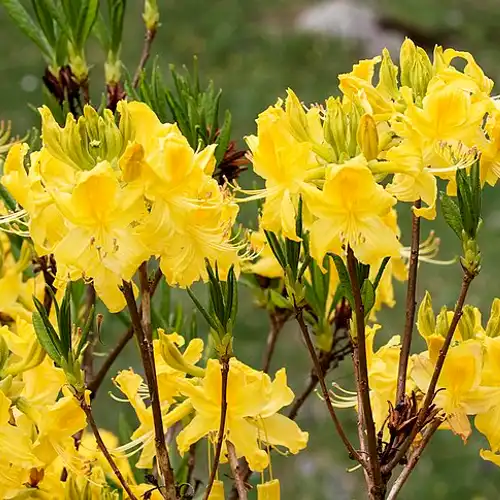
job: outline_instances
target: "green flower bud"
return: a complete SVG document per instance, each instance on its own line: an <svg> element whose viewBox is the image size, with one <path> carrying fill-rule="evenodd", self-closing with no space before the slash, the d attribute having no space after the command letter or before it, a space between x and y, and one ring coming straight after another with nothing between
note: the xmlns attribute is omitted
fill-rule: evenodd
<svg viewBox="0 0 500 500"><path fill-rule="evenodd" d="M388 97L396 100L399 94L397 77L398 75L398 67L393 62L387 48L384 48L382 52L382 59L379 74L379 82L376 89Z"/></svg>
<svg viewBox="0 0 500 500"><path fill-rule="evenodd" d="M292 130L293 135L300 141L308 141L309 137L308 130L308 125L305 111L296 94L289 88L287 91L287 97L285 101L285 111Z"/></svg>
<svg viewBox="0 0 500 500"><path fill-rule="evenodd" d="M430 295L428 291L426 291L425 295L419 307L417 315L417 327L420 334L425 338L435 333L436 327L436 321L432 306L432 300Z"/></svg>
<svg viewBox="0 0 500 500"><path fill-rule="evenodd" d="M107 59L104 66L105 70L105 80L107 84L111 84L119 82L121 78L122 70L122 62L119 57L119 55L109 50L108 54Z"/></svg>
<svg viewBox="0 0 500 500"><path fill-rule="evenodd" d="M457 329L461 336L463 340L467 340L475 338L475 327L476 323L475 308L469 305L465 305L463 309L462 315L458 324Z"/></svg>
<svg viewBox="0 0 500 500"><path fill-rule="evenodd" d="M447 335L449 329L448 310L444 305L436 318L436 324L435 333L444 337Z"/></svg>
<svg viewBox="0 0 500 500"><path fill-rule="evenodd" d="M401 85L403 86L412 87L411 73L417 56L416 57L417 52L416 47L412 40L407 37L401 46L400 53L400 65L401 71L400 75Z"/></svg>
<svg viewBox="0 0 500 500"><path fill-rule="evenodd" d="M143 19L147 30L153 32L157 29L159 22L160 17L158 8L156 0L146 0L144 6Z"/></svg>
<svg viewBox="0 0 500 500"><path fill-rule="evenodd" d="M490 317L486 326L486 336L491 337L497 337L500 333L500 299L496 297L493 301L490 314Z"/></svg>
<svg viewBox="0 0 500 500"><path fill-rule="evenodd" d="M186 362L183 356L176 346L160 328L158 331L160 342L161 353L164 360L168 365L177 370L191 375L195 377L203 377L205 374L205 370L190 363Z"/></svg>
<svg viewBox="0 0 500 500"><path fill-rule="evenodd" d="M10 351L6 342L6 341L2 335L0 335L0 373L2 373L4 367L9 357L10 353Z"/></svg>

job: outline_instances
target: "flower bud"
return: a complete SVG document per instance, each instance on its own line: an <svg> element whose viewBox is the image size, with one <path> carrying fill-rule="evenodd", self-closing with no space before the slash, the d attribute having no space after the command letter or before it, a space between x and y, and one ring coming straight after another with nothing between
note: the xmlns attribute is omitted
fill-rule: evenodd
<svg viewBox="0 0 500 500"><path fill-rule="evenodd" d="M203 377L205 373L204 369L196 366L185 361L184 357L175 345L164 332L160 327L158 331L160 342L160 346L161 354L165 362L174 369L191 375L195 377Z"/></svg>
<svg viewBox="0 0 500 500"><path fill-rule="evenodd" d="M214 480L214 481L208 500L224 500L224 484L222 481L218 480Z"/></svg>
<svg viewBox="0 0 500 500"><path fill-rule="evenodd" d="M401 46L400 53L400 66L401 70L400 75L401 86L412 87L411 81L411 77L412 69L416 59L416 54L417 52L416 47L412 40L406 38Z"/></svg>
<svg viewBox="0 0 500 500"><path fill-rule="evenodd" d="M465 305L462 311L462 315L459 321L457 326L457 330L461 337L463 341L475 338L475 333L476 317L475 308L469 305Z"/></svg>
<svg viewBox="0 0 500 500"><path fill-rule="evenodd" d="M280 485L279 480L275 479L268 482L261 484L257 485L257 500L280 500Z"/></svg>
<svg viewBox="0 0 500 500"><path fill-rule="evenodd" d="M292 130L293 135L300 141L308 141L309 136L308 131L308 124L305 111L296 94L291 89L287 89L287 97L285 101L285 111Z"/></svg>
<svg viewBox="0 0 500 500"><path fill-rule="evenodd" d="M416 55L416 59L410 76L412 88L417 99L423 99L426 93L428 85L432 77L433 71L431 62L426 52L418 46Z"/></svg>
<svg viewBox="0 0 500 500"><path fill-rule="evenodd" d="M0 334L0 373L2 373L3 368L5 365L9 357L10 352L6 341L4 337Z"/></svg>
<svg viewBox="0 0 500 500"><path fill-rule="evenodd" d="M69 64L72 72L76 80L81 83L86 81L88 77L89 69L83 51L76 50L70 43L69 46L68 52L69 60Z"/></svg>
<svg viewBox="0 0 500 500"><path fill-rule="evenodd" d="M338 98L329 97L326 102L326 114L325 121L323 126L325 139L333 148L336 153L337 161L339 161L340 154L345 151L345 142L346 132L344 115L341 103Z"/></svg>
<svg viewBox="0 0 500 500"><path fill-rule="evenodd" d="M486 336L493 338L500 335L500 299L496 297L493 301L490 314L490 317L486 326Z"/></svg>
<svg viewBox="0 0 500 500"><path fill-rule="evenodd" d="M376 159L378 155L378 143L379 139L376 124L373 116L369 114L365 114L360 119L357 132L357 141L360 148L367 161L370 161Z"/></svg>
<svg viewBox="0 0 500 500"><path fill-rule="evenodd" d="M436 326L435 330L436 334L446 338L449 328L449 317L447 307L443 306L440 311L436 319Z"/></svg>
<svg viewBox="0 0 500 500"><path fill-rule="evenodd" d="M377 86L377 90L382 93L388 98L397 99L399 93L398 88L397 76L398 74L398 67L393 62L387 48L384 48L382 54L382 60L379 73L379 82Z"/></svg>
<svg viewBox="0 0 500 500"><path fill-rule="evenodd" d="M417 318L417 327L419 332L425 339L434 333L436 329L436 322L434 314L432 307L432 300L430 295L428 291L426 291L425 295L419 307Z"/></svg>
<svg viewBox="0 0 500 500"><path fill-rule="evenodd" d="M108 54L107 59L104 66L105 70L105 80L107 84L113 84L119 82L121 78L122 68L122 62L116 53L109 51Z"/></svg>
<svg viewBox="0 0 500 500"><path fill-rule="evenodd" d="M147 30L151 32L155 32L158 26L159 22L159 17L160 17L158 8L156 0L146 0L144 6L143 19Z"/></svg>

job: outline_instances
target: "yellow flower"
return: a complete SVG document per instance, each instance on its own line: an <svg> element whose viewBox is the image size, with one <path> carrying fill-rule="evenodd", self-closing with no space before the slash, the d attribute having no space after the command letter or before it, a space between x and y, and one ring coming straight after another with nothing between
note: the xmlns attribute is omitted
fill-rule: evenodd
<svg viewBox="0 0 500 500"><path fill-rule="evenodd" d="M263 207L261 224L263 228L277 233L281 233L289 239L297 240L295 229L295 220L299 196L311 185L312 180L318 176L321 177L323 170L314 155L311 142L299 142L291 132L287 116L280 103L275 106L270 107L258 116L257 123L258 129L257 136L249 136L245 139L252 153L254 172L266 181L265 190L257 193L255 197L267 197Z"/></svg>
<svg viewBox="0 0 500 500"><path fill-rule="evenodd" d="M320 265L327 252L342 253L341 245L350 245L358 259L364 263L372 263L386 256L399 257L400 244L395 232L384 219L397 201L376 182L363 157L359 156L341 165L329 166L323 192L308 192L307 200L311 210L318 219L311 227L311 253Z"/></svg>
<svg viewBox="0 0 500 500"><path fill-rule="evenodd" d="M483 359L481 342L474 340L468 340L451 347L447 355L436 389L436 396L434 400L435 405L445 411L447 424L451 430L466 440L472 431L467 416L487 411L495 401L491 399L500 391L496 388L481 386L481 376ZM420 390L425 393L429 385L436 361L431 360L428 351L413 357L414 364L411 376Z"/></svg>
<svg viewBox="0 0 500 500"><path fill-rule="evenodd" d="M238 456L245 456L252 470L261 471L266 468L269 462L268 454L260 448L259 443L267 443L273 446L286 446L292 453L296 453L306 446L308 437L307 433L302 432L293 421L276 413L284 406L290 404L293 399L293 394L286 384L286 376L283 369L278 372L273 383L266 374L251 369L233 358L230 362L227 393L228 404L225 435L234 445ZM196 413L193 419L176 438L180 453L186 452L191 444L206 436L218 431L220 421L221 403L221 364L215 360L208 360L206 374L199 385L184 383L181 387L181 393L188 397Z"/></svg>
<svg viewBox="0 0 500 500"><path fill-rule="evenodd" d="M123 279L129 281L139 265L149 254L148 249L142 245L136 230L133 226L142 215L144 210L142 199L132 192L120 187L109 163L103 162L87 172L82 172L72 193L53 192L54 200L67 221L68 231L66 235L54 248L55 261L68 267L70 271L75 269L88 278L93 278L96 291L111 311L116 312L123 308L125 303L119 288ZM58 275L62 281L66 278L62 271Z"/></svg>

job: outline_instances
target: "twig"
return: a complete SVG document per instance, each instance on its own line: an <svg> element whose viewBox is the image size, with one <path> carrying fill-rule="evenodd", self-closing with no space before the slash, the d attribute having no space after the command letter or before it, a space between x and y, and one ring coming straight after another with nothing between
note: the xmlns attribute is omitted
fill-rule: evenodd
<svg viewBox="0 0 500 500"><path fill-rule="evenodd" d="M384 486L381 473L378 453L376 432L370 400L366 348L364 308L361 295L360 285L358 281L356 266L356 259L350 246L347 247L347 266L352 288L354 300L354 310L356 322L356 336L352 335L354 353L356 382L359 401L361 408L358 409L362 414L359 424L364 425L366 432L366 451L369 457L367 470L371 472L371 478L373 482L369 492L370 498L383 498ZM360 436L363 437L363 433L359 432Z"/></svg>
<svg viewBox="0 0 500 500"><path fill-rule="evenodd" d="M302 309L296 307L296 318L299 325L303 337L313 362L314 367L323 395L327 407L338 434L343 442L348 451L351 458L356 460L365 467L365 461L353 447L345 433L333 407L328 390L325 383L324 374L317 355L316 351L309 335L308 328L303 319Z"/></svg>
<svg viewBox="0 0 500 500"><path fill-rule="evenodd" d="M91 327L89 332L88 343L83 355L82 364L82 368L84 372L84 379L86 384L88 384L94 379L93 367L94 355L94 351L98 333L94 331L93 327ZM83 324L90 320L90 314L95 315L96 292L92 283L89 283L86 287L85 307L82 316Z"/></svg>
<svg viewBox="0 0 500 500"><path fill-rule="evenodd" d="M137 307L132 286L130 282L123 281L122 286L122 290L125 297L130 314L132 323L138 343L150 396L155 435L155 443L158 467L165 482L165 492L167 500L176 500L175 481L165 440L156 374L152 344L145 333Z"/></svg>
<svg viewBox="0 0 500 500"><path fill-rule="evenodd" d="M137 88L140 78L142 72L150 56L151 47L157 32L156 28L151 29L147 29L145 36L143 47L140 60L133 79L133 88Z"/></svg>
<svg viewBox="0 0 500 500"><path fill-rule="evenodd" d="M119 469L104 443L100 434L99 430L93 417L91 407L85 400L84 394L76 393L75 397L86 416L87 421L93 432L98 447L108 462L113 472L131 500L138 500L130 488L130 487Z"/></svg>
<svg viewBox="0 0 500 500"><path fill-rule="evenodd" d="M413 332L416 306L416 289L420 239L420 218L413 210L412 217L412 234L409 267L406 302L406 315L399 361L396 400L396 404L402 404L404 399L406 384L407 372ZM421 200L419 199L414 202L414 209L421 208Z"/></svg>
<svg viewBox="0 0 500 500"><path fill-rule="evenodd" d="M187 470L186 483L191 484L191 482L196 462L196 450L197 444L196 442L192 444L191 443L189 450L189 454L187 466Z"/></svg>
<svg viewBox="0 0 500 500"><path fill-rule="evenodd" d="M414 469L420 458L424 450L430 441L432 437L443 421L439 418L438 418L430 424L424 433L422 439L417 448L413 453L399 476L394 483L387 497L387 500L395 500L397 497L401 489Z"/></svg>
<svg viewBox="0 0 500 500"><path fill-rule="evenodd" d="M290 311L280 311L274 310L269 312L270 328L267 339L266 350L264 355L263 368L263 373L269 373L270 365L275 349L278 337L290 315Z"/></svg>
<svg viewBox="0 0 500 500"><path fill-rule="evenodd" d="M229 441L226 440L226 444L228 453L228 457L238 495L240 500L247 500L247 490L245 484L245 480L239 465L234 445Z"/></svg>
<svg viewBox="0 0 500 500"><path fill-rule="evenodd" d="M227 409L227 388L229 372L229 357L225 355L220 358L221 370L221 409L220 422L216 446L214 459L208 484L204 495L203 500L208 500L216 477L221 455L222 447L224 439Z"/></svg>
<svg viewBox="0 0 500 500"><path fill-rule="evenodd" d="M470 285L475 276L464 268L464 273L462 281L461 289L452 320L443 345L440 350L427 392L423 403L411 432L406 439L401 445L398 451L390 462L383 467L383 474L390 473L398 464L405 455L415 438L427 420L429 408L430 408L435 395L435 391L444 363L447 354L460 319L463 313L463 308Z"/></svg>
<svg viewBox="0 0 500 500"><path fill-rule="evenodd" d="M134 330L133 326L130 326L120 339L116 345L106 358L100 368L98 372L91 382L86 387L92 392L91 397L94 398L97 392L105 378L109 370L122 351L134 335ZM152 281L150 287L150 292L151 298L155 293L162 276L162 271L158 268ZM142 315L142 303L138 309L139 315Z"/></svg>

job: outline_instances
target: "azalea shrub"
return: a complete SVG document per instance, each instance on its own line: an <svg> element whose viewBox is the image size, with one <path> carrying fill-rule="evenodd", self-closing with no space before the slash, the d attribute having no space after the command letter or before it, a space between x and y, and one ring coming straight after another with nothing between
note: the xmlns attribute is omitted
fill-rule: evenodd
<svg viewBox="0 0 500 500"><path fill-rule="evenodd" d="M273 476L272 456L306 454L310 430L294 422L307 402L317 397L338 435L349 471L364 482L368 499L396 499L436 432L452 432L466 441L475 428L490 443L478 458L500 465L500 298L484 316L466 298L481 268L482 190L495 185L500 174L500 107L492 92L493 84L469 53L436 46L432 57L408 39L402 44L397 65L388 52L355 64L351 72L339 75L339 95L319 104L303 103L291 89L256 117L256 128L241 141L232 135L229 110L221 119L221 95L211 83L203 89L196 71L171 72L172 84L166 83L157 64L145 68L160 21L156 1L144 3L145 42L141 60L133 76L123 68L120 56L126 0L33 1L31 11L15 0L1 0L9 16L39 48L45 63L46 102L39 105L40 128L18 139L6 127L1 133L0 334L0 498L9 499L280 499L280 478ZM238 292L243 285L254 295L256 308L269 317L271 329L262 350L264 365L252 368L239 357ZM311 376L305 391L296 396L287 382L288 365L271 374L271 360L280 347L279 334L287 324L295 324L311 362ZM115 397L134 411L137 424L125 438L99 428L94 417L94 398L105 378L112 378ZM454 309L438 308L428 292L420 299L416 291L420 265L446 265L463 278ZM393 282L406 286L406 309L403 330L380 346L378 311L395 306ZM96 35L105 53L105 91L101 103L90 101L92 77L85 53L89 38ZM451 229L445 236L456 241L457 257L448 261L438 260L439 237L421 235L420 221L443 217ZM95 346L105 338L113 314L126 324L123 337L100 358ZM134 338L141 364L116 373L112 364ZM171 312L170 289L185 292L193 306ZM342 360L353 365L352 382L337 383L335 369ZM347 410L356 422L357 436L348 434L338 416ZM238 174L249 168L261 182L245 186ZM411 227L398 227L398 210L411 210ZM252 222L238 217L242 203L254 206ZM426 349L419 353L411 343L415 334L424 338Z"/></svg>

